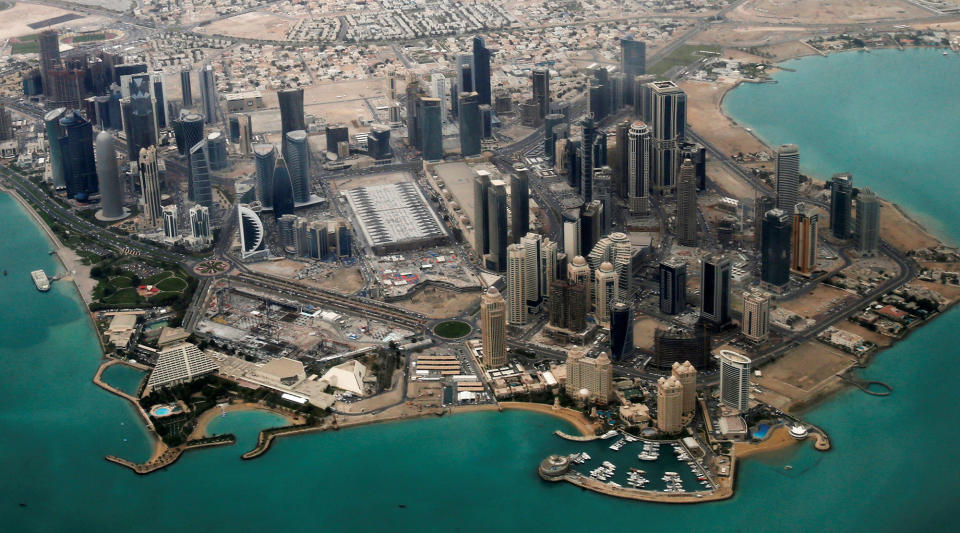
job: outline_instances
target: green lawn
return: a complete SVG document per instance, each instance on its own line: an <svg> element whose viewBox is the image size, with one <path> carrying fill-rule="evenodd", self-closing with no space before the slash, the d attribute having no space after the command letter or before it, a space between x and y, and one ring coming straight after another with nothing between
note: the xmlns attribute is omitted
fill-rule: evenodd
<svg viewBox="0 0 960 533"><path fill-rule="evenodd" d="M187 287L187 283L182 279L178 277L170 277L159 281L155 286L162 291L166 291L180 293Z"/></svg>
<svg viewBox="0 0 960 533"><path fill-rule="evenodd" d="M116 288L121 288L132 287L132 279L126 276L115 276L109 279L109 283Z"/></svg>
<svg viewBox="0 0 960 533"><path fill-rule="evenodd" d="M163 280L174 277L174 273L170 271L164 271L159 273L144 280L145 284L160 286L158 284Z"/></svg>
<svg viewBox="0 0 960 533"><path fill-rule="evenodd" d="M131 305L137 303L138 296L135 289L131 288L124 288L119 290L114 294L104 300L105 303L119 305Z"/></svg>
<svg viewBox="0 0 960 533"><path fill-rule="evenodd" d="M445 338L453 339L462 337L468 334L471 330L471 326L465 322L454 320L440 322L434 329L434 333L439 336Z"/></svg>
<svg viewBox="0 0 960 533"><path fill-rule="evenodd" d="M701 51L720 53L722 49L716 46L698 45L683 45L678 48L651 67L647 69L647 73L659 76L663 75L672 68L678 66L684 66L693 63L699 59L713 54L700 54Z"/></svg>
<svg viewBox="0 0 960 533"><path fill-rule="evenodd" d="M87 42L100 41L106 39L106 34L102 32L100 33L86 34L73 36L72 43L82 43Z"/></svg>

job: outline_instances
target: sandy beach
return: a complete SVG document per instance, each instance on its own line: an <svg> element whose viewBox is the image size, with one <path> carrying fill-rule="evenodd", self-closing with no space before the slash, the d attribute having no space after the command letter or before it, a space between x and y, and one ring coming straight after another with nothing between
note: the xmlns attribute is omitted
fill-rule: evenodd
<svg viewBox="0 0 960 533"><path fill-rule="evenodd" d="M194 429L189 436L188 440L193 440L205 438L211 436L207 434L207 428L210 423L224 412L228 413L257 410L268 412L275 414L284 418L288 425L295 425L305 423L305 419L282 410L267 407L261 404L244 402L246 403L229 404L221 411L220 407L214 407L203 412L197 419L197 423Z"/></svg>

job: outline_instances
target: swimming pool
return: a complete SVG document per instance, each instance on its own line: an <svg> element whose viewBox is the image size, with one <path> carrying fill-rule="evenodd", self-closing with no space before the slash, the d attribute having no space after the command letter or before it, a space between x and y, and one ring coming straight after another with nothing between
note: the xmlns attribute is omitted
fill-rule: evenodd
<svg viewBox="0 0 960 533"><path fill-rule="evenodd" d="M154 411L154 414L159 416L163 416L171 413L171 409L167 407L160 407Z"/></svg>
<svg viewBox="0 0 960 533"><path fill-rule="evenodd" d="M761 440L765 438L770 428L770 424L759 424L756 432L754 432L753 437Z"/></svg>

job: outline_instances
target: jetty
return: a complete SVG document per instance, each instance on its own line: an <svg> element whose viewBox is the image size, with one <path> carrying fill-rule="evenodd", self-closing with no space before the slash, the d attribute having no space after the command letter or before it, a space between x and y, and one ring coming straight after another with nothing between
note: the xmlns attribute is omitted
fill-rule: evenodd
<svg viewBox="0 0 960 533"><path fill-rule="evenodd" d="M185 451L207 447L226 445L233 445L236 441L235 435L230 434L190 441L181 445L172 448L168 448L158 456L145 463L136 463L116 456L110 455L106 456L104 460L129 468L139 475L145 475L169 466L176 462L182 455Z"/></svg>
<svg viewBox="0 0 960 533"><path fill-rule="evenodd" d="M589 442L600 439L601 437L596 435L576 436L570 435L560 430L557 430L553 432L557 436L566 440L580 442Z"/></svg>
<svg viewBox="0 0 960 533"><path fill-rule="evenodd" d="M123 398L131 402L144 421L147 427L150 431L154 431L155 428L150 417L140 404L137 398L129 394L110 385L102 380L102 375L105 370L110 367L117 364L125 365L143 371L149 371L150 368L139 363L114 359L110 359L101 364L93 378L93 383L105 390Z"/></svg>
<svg viewBox="0 0 960 533"><path fill-rule="evenodd" d="M889 396L893 391L893 387L887 383L875 380L858 380L844 373L836 374L841 380L858 388L865 393L876 396ZM880 387L886 390L871 390L871 387Z"/></svg>

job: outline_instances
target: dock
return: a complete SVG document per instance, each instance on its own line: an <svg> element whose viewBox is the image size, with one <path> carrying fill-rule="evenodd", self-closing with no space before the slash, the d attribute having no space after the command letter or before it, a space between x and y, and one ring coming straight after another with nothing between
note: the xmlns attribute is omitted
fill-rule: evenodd
<svg viewBox="0 0 960 533"><path fill-rule="evenodd" d="M93 383L105 390L123 398L131 402L144 421L147 427L150 431L154 431L155 428L150 417L140 404L137 398L108 384L102 380L102 375L105 370L113 365L120 364L144 371L149 371L150 368L141 364L115 359L111 359L101 364L93 378Z"/></svg>
<svg viewBox="0 0 960 533"><path fill-rule="evenodd" d="M139 475L146 475L171 465L177 461L185 451L207 447L226 445L233 445L236 441L235 435L230 434L191 441L176 447L167 449L159 456L145 463L136 463L116 456L110 455L106 456L104 460L129 468Z"/></svg>

